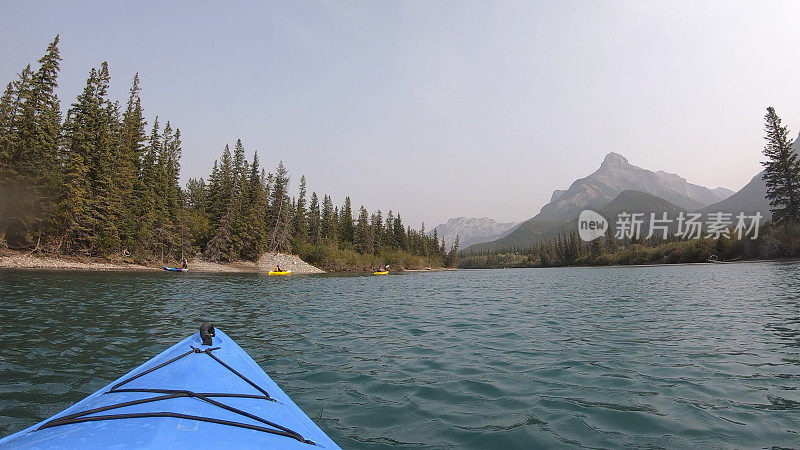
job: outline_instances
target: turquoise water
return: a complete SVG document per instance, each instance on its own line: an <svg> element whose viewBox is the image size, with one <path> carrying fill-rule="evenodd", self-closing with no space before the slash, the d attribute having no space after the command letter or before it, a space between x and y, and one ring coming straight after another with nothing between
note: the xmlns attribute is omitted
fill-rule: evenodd
<svg viewBox="0 0 800 450"><path fill-rule="evenodd" d="M532 269L401 274L383 277L357 276L268 277L264 276L157 273L0 272L0 436L18 430L62 410L195 330L200 321L209 320L236 340L324 431L344 448L425 447L431 448L634 447L800 447L800 263L757 263L745 264L612 268Z"/></svg>

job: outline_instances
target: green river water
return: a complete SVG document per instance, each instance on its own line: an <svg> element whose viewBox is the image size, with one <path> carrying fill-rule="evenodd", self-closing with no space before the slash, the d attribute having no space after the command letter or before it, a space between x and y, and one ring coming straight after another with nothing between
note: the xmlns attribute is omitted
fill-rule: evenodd
<svg viewBox="0 0 800 450"><path fill-rule="evenodd" d="M751 448L800 446L800 263L745 263L740 264L610 268L527 269L395 274L388 276L307 276L273 277L251 274L0 271L0 436L14 432L64 409L194 331L202 320L209 320L238 342L305 412L343 448L511 448L582 447Z"/></svg>

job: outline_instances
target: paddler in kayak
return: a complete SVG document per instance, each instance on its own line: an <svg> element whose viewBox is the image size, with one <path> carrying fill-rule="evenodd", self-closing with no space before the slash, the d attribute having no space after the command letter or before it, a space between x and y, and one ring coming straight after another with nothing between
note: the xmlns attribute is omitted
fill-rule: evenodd
<svg viewBox="0 0 800 450"><path fill-rule="evenodd" d="M183 269L188 269L188 263L186 259L184 259L186 258L182 259L181 264Z"/></svg>
<svg viewBox="0 0 800 450"><path fill-rule="evenodd" d="M283 272L283 271L278 264L277 266L276 264L276 268L275 266L274 272Z"/></svg>

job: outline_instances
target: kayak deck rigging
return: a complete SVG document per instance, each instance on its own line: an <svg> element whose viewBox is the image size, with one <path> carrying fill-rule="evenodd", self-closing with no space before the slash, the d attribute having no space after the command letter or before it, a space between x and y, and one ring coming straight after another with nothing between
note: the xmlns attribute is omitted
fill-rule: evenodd
<svg viewBox="0 0 800 450"><path fill-rule="evenodd" d="M173 418L194 420L254 430L292 438L306 444L317 445L312 441L304 438L298 433L290 429L242 410L212 399L211 397L221 398L226 397L259 399L276 402L265 390L211 353L221 347L202 349L189 345L190 350L158 365L132 376L116 384L103 394L134 392L164 394L159 396L119 403L82 411L48 421L36 428L37 431L53 427L79 423L123 419L148 418ZM234 374L264 395L228 393L200 393L187 390L182 390L139 388L125 389L120 387L136 379L192 354L206 354ZM92 415L98 413L140 404L162 401L183 397L195 398L231 412L265 424L272 428L227 420L172 412L156 412ZM215 335L211 327L211 336Z"/></svg>

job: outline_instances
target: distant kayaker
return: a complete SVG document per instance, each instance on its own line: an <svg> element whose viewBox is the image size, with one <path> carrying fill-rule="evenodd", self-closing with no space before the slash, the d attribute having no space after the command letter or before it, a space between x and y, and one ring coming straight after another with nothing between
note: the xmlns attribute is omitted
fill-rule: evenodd
<svg viewBox="0 0 800 450"><path fill-rule="evenodd" d="M181 260L182 267L183 269L187 269L188 267L188 263L186 259L185 258Z"/></svg>
<svg viewBox="0 0 800 450"><path fill-rule="evenodd" d="M273 271L278 272L282 272L282 270L279 265L276 265L275 270Z"/></svg>

